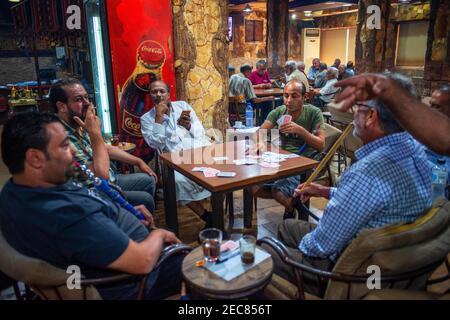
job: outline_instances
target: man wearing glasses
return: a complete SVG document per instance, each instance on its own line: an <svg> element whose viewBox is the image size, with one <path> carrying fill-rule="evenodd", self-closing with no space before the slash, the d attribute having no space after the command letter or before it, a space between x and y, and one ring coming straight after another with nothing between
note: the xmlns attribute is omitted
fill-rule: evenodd
<svg viewBox="0 0 450 320"><path fill-rule="evenodd" d="M423 148L401 127L387 107L378 99L357 102L354 118L354 134L363 141L364 146L356 151L357 162L344 172L336 189L313 183L303 189L300 184L293 195L305 203L311 196L329 199L322 218L317 225L292 219L283 221L278 230L279 239L289 247L290 255L302 263L325 270L330 270L349 243L364 229L379 228L389 224L413 222L431 206L431 182L430 169ZM294 283L295 276L291 268L286 266L274 253L275 273ZM399 75L390 75L395 81L415 96L415 90L411 80ZM307 291L316 295L319 282L306 279L304 283Z"/></svg>

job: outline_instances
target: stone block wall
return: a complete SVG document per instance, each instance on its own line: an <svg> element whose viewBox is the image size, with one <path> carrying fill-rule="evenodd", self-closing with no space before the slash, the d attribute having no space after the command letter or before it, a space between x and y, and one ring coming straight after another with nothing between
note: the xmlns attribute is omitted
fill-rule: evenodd
<svg viewBox="0 0 450 320"><path fill-rule="evenodd" d="M230 59L241 58L254 59L258 60L261 59L265 59L267 55L266 50L267 24L267 19L265 11L255 11L250 14L245 16L240 13L230 13L233 18L233 37L232 42L230 46ZM263 32L262 41L254 42L245 42L245 20L258 20L263 22Z"/></svg>
<svg viewBox="0 0 450 320"><path fill-rule="evenodd" d="M224 131L227 125L228 113L228 74L227 69L229 57L228 52L228 8L225 2L218 0L172 0L173 10L175 54L175 65L177 88L177 98L188 102L195 110L197 115L206 128L214 128Z"/></svg>

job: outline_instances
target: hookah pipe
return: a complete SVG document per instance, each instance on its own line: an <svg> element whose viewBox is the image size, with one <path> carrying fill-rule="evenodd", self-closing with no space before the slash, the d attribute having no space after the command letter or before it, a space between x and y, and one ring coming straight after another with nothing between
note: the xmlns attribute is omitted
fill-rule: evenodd
<svg viewBox="0 0 450 320"><path fill-rule="evenodd" d="M141 212L137 210L127 201L120 195L120 193L113 189L109 184L107 180L99 177L96 177L92 171L85 165L82 165L76 161L73 163L76 168L80 170L87 176L88 180L93 182L94 186L97 190L106 194L113 200L125 209L132 213L134 215L140 220L145 220L145 216Z"/></svg>

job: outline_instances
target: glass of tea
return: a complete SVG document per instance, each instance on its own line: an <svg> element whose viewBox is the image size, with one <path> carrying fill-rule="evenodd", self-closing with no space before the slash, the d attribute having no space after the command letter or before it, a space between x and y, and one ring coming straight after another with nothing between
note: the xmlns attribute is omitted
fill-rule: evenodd
<svg viewBox="0 0 450 320"><path fill-rule="evenodd" d="M111 140L111 145L114 146L119 146L119 135L115 134L113 134Z"/></svg>
<svg viewBox="0 0 450 320"><path fill-rule="evenodd" d="M242 263L247 264L251 264L253 263L255 259L256 239L254 236L250 235L245 235L239 240L240 246L240 251L241 259Z"/></svg>
<svg viewBox="0 0 450 320"><path fill-rule="evenodd" d="M200 241L201 242L204 256L204 259L208 262L215 262L219 259L220 255L220 250L222 239L222 231L218 229L214 228L209 228L201 231L199 235Z"/></svg>

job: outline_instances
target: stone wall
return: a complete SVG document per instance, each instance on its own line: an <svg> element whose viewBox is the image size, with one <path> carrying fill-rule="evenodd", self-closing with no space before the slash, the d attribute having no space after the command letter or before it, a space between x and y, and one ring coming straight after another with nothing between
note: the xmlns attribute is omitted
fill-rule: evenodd
<svg viewBox="0 0 450 320"><path fill-rule="evenodd" d="M235 12L230 13L233 19L233 36L232 43L230 43L230 64L238 68L243 61L250 63L255 62L261 59L266 59L267 55L266 51L267 21L266 12L262 11L255 11L250 14L245 16L241 13ZM245 20L258 20L263 22L263 34L262 41L254 42L245 42Z"/></svg>
<svg viewBox="0 0 450 320"><path fill-rule="evenodd" d="M228 116L228 78L227 67L229 58L228 54L227 25L228 9L225 2L218 0L172 0L173 10L175 54L175 64L177 87L177 99L185 100L192 105L205 128L215 128L222 130L226 129Z"/></svg>
<svg viewBox="0 0 450 320"><path fill-rule="evenodd" d="M357 12L352 12L350 13L340 14L321 17L320 18L316 18L315 20L318 26L322 29L334 28L347 27L356 27L357 25L357 20L358 16Z"/></svg>

